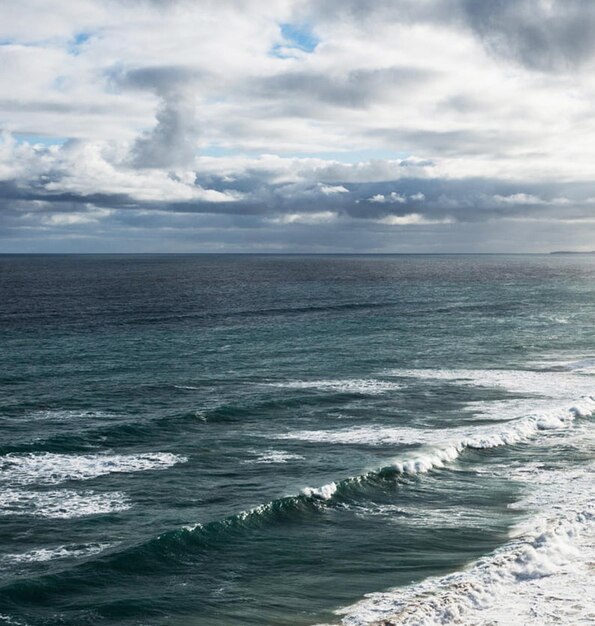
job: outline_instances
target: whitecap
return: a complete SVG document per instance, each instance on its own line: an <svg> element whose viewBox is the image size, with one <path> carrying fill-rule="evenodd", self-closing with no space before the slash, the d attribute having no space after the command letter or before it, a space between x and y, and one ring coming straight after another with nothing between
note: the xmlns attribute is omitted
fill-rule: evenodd
<svg viewBox="0 0 595 626"><path fill-rule="evenodd" d="M280 382L266 383L270 386L293 389L316 389L324 391L331 391L339 393L357 393L371 395L381 394L387 392L402 389L401 385L393 381L389 381L373 379L323 379L321 380L299 380Z"/></svg>
<svg viewBox="0 0 595 626"><path fill-rule="evenodd" d="M325 500L330 500L337 491L337 486L335 482L331 482L322 486L318 488L313 488L307 487L302 490L302 492L305 496Z"/></svg>
<svg viewBox="0 0 595 626"><path fill-rule="evenodd" d="M571 398L587 393L587 387L592 385L592 379L579 376L570 372L535 371L531 370L477 369L394 369L386 373L394 376L441 381L461 385L497 388L501 388L509 392L538 395L551 398Z"/></svg>
<svg viewBox="0 0 595 626"><path fill-rule="evenodd" d="M62 545L54 547L40 548L23 553L9 554L4 555L3 560L13 563L32 563L74 558L81 558L97 554L103 551L111 545L104 543L94 543L92 544L70 545Z"/></svg>
<svg viewBox="0 0 595 626"><path fill-rule="evenodd" d="M294 460L302 460L305 458L301 455L281 450L267 450L260 454L257 458L244 461L247 464L282 464Z"/></svg>
<svg viewBox="0 0 595 626"><path fill-rule="evenodd" d="M119 492L114 492L103 494L91 491L79 492L68 490L40 491L29 491L9 489L0 491L0 515L30 515L58 519L68 519L92 515L109 514L129 509L131 505L126 494Z"/></svg>
<svg viewBox="0 0 595 626"><path fill-rule="evenodd" d="M113 473L125 473L169 468L178 463L182 463L188 461L186 457L168 453L150 453L131 455L98 454L86 455L46 453L28 453L26 454L10 454L0 457L0 479L15 484L27 485L32 484L55 484L70 480L87 480Z"/></svg>

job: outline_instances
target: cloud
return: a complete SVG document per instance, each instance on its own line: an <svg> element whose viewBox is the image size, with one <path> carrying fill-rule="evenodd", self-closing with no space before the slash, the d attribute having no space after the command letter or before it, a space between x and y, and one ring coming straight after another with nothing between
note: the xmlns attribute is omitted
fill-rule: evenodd
<svg viewBox="0 0 595 626"><path fill-rule="evenodd" d="M0 3L0 131L0 240L3 246L58 250L89 239L100 249L148 249L285 250L364 250L481 248L507 249L511 242L540 249L587 237L595 193L593 174L595 119L592 114L595 7L585 0L424 0L315 0L206 0L202 2L55 0L50 13L42 0L23 0L13 7ZM541 234L533 243L530 228Z"/></svg>
<svg viewBox="0 0 595 626"><path fill-rule="evenodd" d="M587 65L592 66L595 54L595 41L593 34L595 27L595 5L588 0L498 0L490 3L479 0L464 0L463 7L465 15L473 29L492 52L502 57L511 59L531 69L549 72L562 72L579 69Z"/></svg>
<svg viewBox="0 0 595 626"><path fill-rule="evenodd" d="M195 115L193 103L183 96L168 95L163 101L156 115L156 124L153 129L142 134L135 142L131 151L131 163L135 166L141 168L173 168L185 166L192 162L196 154L199 130Z"/></svg>
<svg viewBox="0 0 595 626"><path fill-rule="evenodd" d="M331 185L320 183L318 183L318 188L321 193L327 196L338 194L349 193L349 190L342 185Z"/></svg>
<svg viewBox="0 0 595 626"><path fill-rule="evenodd" d="M407 201L405 197L394 191L387 195L381 194L376 194L367 200L372 203L377 203L381 204L388 203L394 203L405 204Z"/></svg>
<svg viewBox="0 0 595 626"><path fill-rule="evenodd" d="M288 224L304 224L315 225L323 223L327 223L336 219L337 218L337 214L331 211L319 211L321 212L301 213L290 213L283 215L269 218L271 223L287 225Z"/></svg>
<svg viewBox="0 0 595 626"><path fill-rule="evenodd" d="M421 225L444 224L451 224L454 220L449 217L438 219L433 219L425 217L423 215L416 213L409 213L411 214L399 215L390 215L378 220L378 223L385 224L391 226L404 226Z"/></svg>
<svg viewBox="0 0 595 626"><path fill-rule="evenodd" d="M431 71L414 67L402 66L396 67L348 70L344 73L334 74L312 70L308 71L302 69L266 77L252 84L251 94L259 96L290 98L299 96L307 102L313 99L322 104L345 108L365 108L399 90L411 90L430 79Z"/></svg>

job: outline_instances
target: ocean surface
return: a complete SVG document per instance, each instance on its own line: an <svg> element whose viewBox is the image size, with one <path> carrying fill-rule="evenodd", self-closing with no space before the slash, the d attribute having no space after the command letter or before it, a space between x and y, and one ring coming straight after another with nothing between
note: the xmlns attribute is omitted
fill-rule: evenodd
<svg viewBox="0 0 595 626"><path fill-rule="evenodd" d="M595 256L112 256L4 256L0 262L0 625L226 626L344 624L582 625L595 623L593 593L593 461L595 393Z"/></svg>

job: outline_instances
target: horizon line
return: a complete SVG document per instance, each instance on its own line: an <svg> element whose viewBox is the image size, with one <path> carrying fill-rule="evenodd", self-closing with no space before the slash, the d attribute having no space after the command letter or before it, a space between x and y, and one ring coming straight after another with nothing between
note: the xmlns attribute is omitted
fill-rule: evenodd
<svg viewBox="0 0 595 626"><path fill-rule="evenodd" d="M460 251L450 252L231 252L227 251L215 252L0 252L0 256L283 256L532 256L555 255L595 255L595 251L554 250L545 252L467 252Z"/></svg>

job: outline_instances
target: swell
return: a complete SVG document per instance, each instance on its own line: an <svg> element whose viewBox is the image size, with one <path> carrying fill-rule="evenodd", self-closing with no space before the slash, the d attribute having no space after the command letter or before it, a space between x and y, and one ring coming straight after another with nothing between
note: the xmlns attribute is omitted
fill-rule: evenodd
<svg viewBox="0 0 595 626"><path fill-rule="evenodd" d="M349 302L340 304L336 303L324 305L310 305L290 307L275 307L255 309L230 310L217 312L198 311L181 311L177 313L166 313L151 316L147 315L139 316L137 311L129 311L119 312L118 319L111 320L112 324L119 325L144 325L191 322L194 324L202 322L206 325L229 321L233 322L251 318L256 318L274 316L286 316L334 312L357 311L363 311L392 308L399 304L398 302ZM64 324L64 316L57 317L49 315L32 314L25 319L16 315L6 321L17 328L29 324L38 324L42 322L59 323ZM75 319L66 320L74 327L83 327L88 328L89 324L96 323L92 317L85 319L85 324L81 323L80 316ZM104 319L101 326L105 326Z"/></svg>
<svg viewBox="0 0 595 626"><path fill-rule="evenodd" d="M361 397L370 393L359 389L338 390L331 388L316 388L316 395L310 396L304 394L302 388L288 389L283 388L284 394L252 402L248 400L243 403L223 402L215 406L184 411L180 413L149 418L142 421L134 418L125 421L111 422L104 425L95 424L85 428L53 434L40 439L13 442L5 441L0 444L0 455L23 452L83 452L105 447L117 449L128 446L154 442L155 438L179 434L180 429L191 427L202 427L206 424L228 423L253 420L260 421L269 414L274 417L279 410L310 406L336 406L336 395ZM274 386L270 386L275 394Z"/></svg>
<svg viewBox="0 0 595 626"><path fill-rule="evenodd" d="M98 556L51 574L30 578L22 578L0 587L0 604L22 606L34 598L36 603L51 605L55 597L78 593L84 588L95 590L101 585L109 586L123 577L165 571L190 563L196 564L202 552L217 548L235 538L245 538L247 532L263 529L290 520L307 520L317 513L324 504L322 499L304 494L287 496L222 519L203 524L197 524L167 531L151 539L117 550L106 550Z"/></svg>
<svg viewBox="0 0 595 626"><path fill-rule="evenodd" d="M246 539L246 534L290 521L307 523L327 507L362 500L378 490L394 490L395 486L412 484L410 478L443 468L460 458L469 450L484 451L503 446L525 443L543 431L567 429L575 419L592 415L595 410L595 399L586 396L581 402L556 416L522 418L508 424L505 429L487 431L439 446L423 448L410 456L398 459L383 467L315 488L305 487L300 494L287 496L222 519L167 531L153 538L116 551L108 551L85 563L79 564L61 573L13 582L0 588L0 599L9 602L25 602L34 595L41 602L55 594L67 594L84 586L97 587L98 578L108 584L112 577L136 574L179 566L197 559L203 551L217 548L235 538Z"/></svg>

